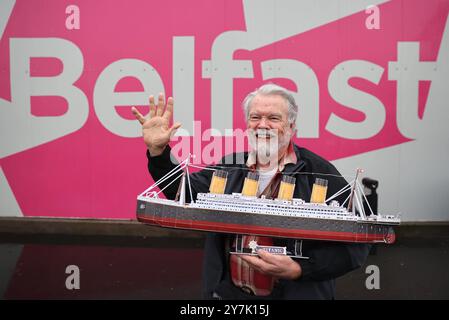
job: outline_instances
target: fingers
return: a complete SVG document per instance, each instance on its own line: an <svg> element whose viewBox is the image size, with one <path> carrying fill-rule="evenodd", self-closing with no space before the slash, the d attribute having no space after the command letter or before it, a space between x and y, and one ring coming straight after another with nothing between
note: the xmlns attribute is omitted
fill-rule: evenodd
<svg viewBox="0 0 449 320"><path fill-rule="evenodd" d="M263 250L258 250L257 255L258 256L242 255L240 256L243 260L259 265L264 262L276 265L278 262L279 256L274 255Z"/></svg>
<svg viewBox="0 0 449 320"><path fill-rule="evenodd" d="M145 118L135 107L132 107L132 112L138 121L143 125L146 119Z"/></svg>
<svg viewBox="0 0 449 320"><path fill-rule="evenodd" d="M268 264L275 266L279 268L283 268L289 264L294 261L288 256L286 255L278 255L272 254L263 250L259 250L258 253L259 258Z"/></svg>
<svg viewBox="0 0 449 320"><path fill-rule="evenodd" d="M149 99L150 101L150 108L149 117L151 118L155 116L162 116L168 120L170 120L171 117L173 113L173 109L174 101L172 97L169 97L167 101L167 105L165 105L165 98L163 93L158 94L158 102L156 106L154 96L151 95Z"/></svg>
<svg viewBox="0 0 449 320"><path fill-rule="evenodd" d="M261 270L265 270L269 267L268 263L263 260L257 256L243 255L239 256L245 261L257 269L263 271Z"/></svg>
<svg viewBox="0 0 449 320"><path fill-rule="evenodd" d="M282 278L291 279L296 279L301 276L302 272L301 266L296 262L293 261L290 257L281 255L274 255L259 249L258 253L258 257L254 256L240 255L241 259L246 262L253 268L263 273L269 274L273 276Z"/></svg>
<svg viewBox="0 0 449 320"><path fill-rule="evenodd" d="M155 116L156 114L156 107L154 101L154 97L152 94L149 98L150 107L149 116L151 118Z"/></svg>
<svg viewBox="0 0 449 320"><path fill-rule="evenodd" d="M167 103L165 112L163 116L169 121L173 113L173 107L174 101L172 97L170 97L167 99Z"/></svg>
<svg viewBox="0 0 449 320"><path fill-rule="evenodd" d="M259 255L257 256L248 256L244 255L240 256L243 260L249 263L259 270L266 272L271 272L275 270L279 267L280 262L279 259L282 256L277 256L269 253L262 250L259 250L257 254Z"/></svg>
<svg viewBox="0 0 449 320"><path fill-rule="evenodd" d="M258 256L263 260L268 263L276 265L277 263L278 265L279 257L281 256L277 256L273 254L271 254L263 250L258 250Z"/></svg>
<svg viewBox="0 0 449 320"><path fill-rule="evenodd" d="M173 124L171 128L169 130L170 137L174 137L173 136L176 132L176 131L180 126L181 128L181 123L177 122L178 123Z"/></svg>
<svg viewBox="0 0 449 320"><path fill-rule="evenodd" d="M162 116L164 111L165 103L165 99L163 93L160 93L158 99L158 103L157 107L156 116Z"/></svg>
<svg viewBox="0 0 449 320"><path fill-rule="evenodd" d="M239 257L244 261L248 263L255 268L259 270L261 270L262 266L264 263L261 259L256 256L244 255L240 255Z"/></svg>

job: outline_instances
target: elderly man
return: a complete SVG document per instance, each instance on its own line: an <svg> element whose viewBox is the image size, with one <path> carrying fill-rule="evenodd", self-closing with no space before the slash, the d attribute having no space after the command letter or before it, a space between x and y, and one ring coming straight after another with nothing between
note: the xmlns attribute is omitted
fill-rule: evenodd
<svg viewBox="0 0 449 320"><path fill-rule="evenodd" d="M296 240L250 236L237 237L234 235L209 233L206 239L203 269L204 298L233 299L334 299L336 278L361 266L368 255L369 245L361 244L304 240L302 244L303 254L311 259L301 260L282 255L274 255L260 250L257 256L233 255L229 254L230 249L236 246L238 241L242 241L244 246L248 246L251 241L256 241L262 245L274 245L285 246L292 251ZM248 170L257 171L260 177L258 195L275 198L282 175L290 175L296 179L294 197L309 200L315 176L307 173L333 174L329 178L329 193L333 194L346 185L344 179L337 177L339 173L332 164L307 149L298 147L291 140L294 134L298 108L293 97L285 88L272 84L266 84L248 95L242 103L247 122L249 141L252 151L243 154L244 164L236 163L242 156L237 154L228 155L222 162L221 167L228 171L228 182L224 193L240 192ZM171 160L169 142L176 129L180 127L180 122L170 126L170 121L173 111L173 99L169 98L166 105L163 95L159 95L157 107L153 96L150 97L150 111L148 116L144 117L133 107L133 113L142 125L144 142L147 146L148 170L156 181L176 166ZM190 178L193 198L200 192L207 192L212 175L208 169L191 174ZM163 191L167 198L174 199L178 188L173 184ZM346 196L341 194L340 202Z"/></svg>

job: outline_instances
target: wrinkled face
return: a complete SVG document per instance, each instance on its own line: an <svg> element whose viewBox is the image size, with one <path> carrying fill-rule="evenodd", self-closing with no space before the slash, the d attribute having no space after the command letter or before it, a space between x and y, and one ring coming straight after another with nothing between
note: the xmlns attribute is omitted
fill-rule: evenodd
<svg viewBox="0 0 449 320"><path fill-rule="evenodd" d="M288 107L287 103L283 97L278 95L256 95L253 99L249 109L247 124L249 136L249 142L252 148L257 151L259 156L268 158L273 160L278 158L279 151L288 146L294 130L294 125L289 124L288 119Z"/></svg>

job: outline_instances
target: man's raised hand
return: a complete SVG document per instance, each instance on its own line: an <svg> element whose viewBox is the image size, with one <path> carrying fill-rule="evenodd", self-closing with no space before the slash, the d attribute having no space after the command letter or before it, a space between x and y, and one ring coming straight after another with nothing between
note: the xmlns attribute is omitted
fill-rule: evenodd
<svg viewBox="0 0 449 320"><path fill-rule="evenodd" d="M150 110L147 116L144 116L133 106L132 111L136 118L142 125L142 134L151 156L157 156L161 154L170 140L170 139L181 125L180 123L176 123L169 127L171 117L173 113L173 106L174 102L172 97L168 97L166 105L164 95L160 92L158 99L158 104L155 106L154 96L150 96L149 100L150 104Z"/></svg>

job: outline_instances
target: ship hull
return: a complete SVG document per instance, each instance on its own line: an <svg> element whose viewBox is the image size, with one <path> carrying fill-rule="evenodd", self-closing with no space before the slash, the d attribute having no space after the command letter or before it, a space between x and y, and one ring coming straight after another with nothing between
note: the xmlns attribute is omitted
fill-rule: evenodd
<svg viewBox="0 0 449 320"><path fill-rule="evenodd" d="M164 227L180 229L226 233L247 234L274 237L321 240L366 243L385 243L392 244L395 240L395 235L392 225L378 224L369 221L363 221L336 219L328 219L305 217L281 216L266 214L258 214L242 212L225 211L177 205L161 202L150 202L138 200L137 207L137 218L140 222Z"/></svg>

